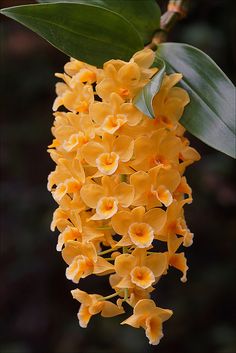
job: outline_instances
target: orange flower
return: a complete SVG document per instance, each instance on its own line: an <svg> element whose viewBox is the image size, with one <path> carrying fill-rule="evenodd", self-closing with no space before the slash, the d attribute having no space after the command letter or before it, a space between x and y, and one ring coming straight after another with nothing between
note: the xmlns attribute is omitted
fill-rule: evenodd
<svg viewBox="0 0 236 353"><path fill-rule="evenodd" d="M62 256L64 260L69 266L66 271L66 277L71 280L75 283L79 282L80 278L84 278L93 273L97 274L113 272L114 270L114 266L101 257L97 255L95 247L92 243L82 243L75 241L68 241L65 245L65 247L62 252Z"/></svg>
<svg viewBox="0 0 236 353"><path fill-rule="evenodd" d="M111 60L105 63L103 68L104 70L104 75L103 79L99 82L96 88L97 93L104 101L109 101L111 92L114 92L120 95L124 100L128 100L134 97L143 86L148 82L150 78L157 70L156 68L149 69L154 60L154 52L149 49L145 49L135 54L128 63L121 60Z"/></svg>
<svg viewBox="0 0 236 353"><path fill-rule="evenodd" d="M126 208L131 205L134 197L134 190L133 186L128 184L124 182L118 183L113 179L107 176L103 176L101 180L102 185L92 182L85 184L81 189L80 193L83 200L88 207L96 209L96 213L90 218L94 220L103 219L108 219L112 217L118 210L119 205Z"/></svg>
<svg viewBox="0 0 236 353"><path fill-rule="evenodd" d="M174 235L176 234L182 236L182 239L183 245L187 247L192 245L193 239L193 233L191 233L186 224L186 222L184 218L184 214L183 207L186 203L191 203L192 199L188 198L179 202L175 201L173 202L167 210L167 220L165 225L162 230L161 234L158 239L164 240L168 239L169 234L170 235Z"/></svg>
<svg viewBox="0 0 236 353"><path fill-rule="evenodd" d="M119 234L124 237L119 241L117 245L124 246L128 246L133 244L141 248L145 248L149 247L152 243L154 236L160 232L164 225L166 220L166 216L165 212L161 209L153 209L146 212L144 207L140 206L140 207L135 208L131 211L121 211L114 215L111 223L114 230Z"/></svg>
<svg viewBox="0 0 236 353"><path fill-rule="evenodd" d="M172 133L163 128L163 129L160 128L151 135L149 139L145 136L140 136L135 140L134 151L134 160L132 163L132 167L136 170L142 170L147 171L152 168L156 166L160 166L166 169L174 168L178 168L179 162L179 155L182 148L181 140Z"/></svg>
<svg viewBox="0 0 236 353"><path fill-rule="evenodd" d="M165 272L167 268L167 261L165 253L154 253L147 256L146 249L140 249L136 248L131 254L122 254L116 257L114 265L116 273L119 277L119 282L115 284L117 288L132 288L136 286L143 289L147 289L154 283L156 278L161 276Z"/></svg>
<svg viewBox="0 0 236 353"><path fill-rule="evenodd" d="M123 313L124 312L123 308L117 306L111 302L105 300L104 301L102 296L94 294L90 295L87 293L78 289L76 289L71 291L73 298L80 302L81 304L80 309L78 313L78 317L80 325L82 328L86 328L90 320L91 316L97 314L101 312L101 316L106 317L111 317L119 315Z"/></svg>
<svg viewBox="0 0 236 353"><path fill-rule="evenodd" d="M179 87L174 87L182 78L182 74L171 74L170 76L165 76L159 91L156 95L153 101L153 107L155 114L156 118L160 123L160 124L169 129L175 129L179 120L183 114L184 108L190 101L188 93L183 89Z"/></svg>
<svg viewBox="0 0 236 353"><path fill-rule="evenodd" d="M124 124L129 124L127 125L133 126L137 125L141 120L143 116L141 112L134 107L132 103L124 103L123 99L119 95L115 93L111 93L110 99L109 103L103 102L96 102L91 105L90 110L90 114L93 118L97 125L97 131L101 133L106 132L110 134L116 133Z"/></svg>
<svg viewBox="0 0 236 353"><path fill-rule="evenodd" d="M127 324L136 328L143 327L150 344L157 345L163 336L162 329L162 323L167 320L172 316L172 311L167 309L163 309L156 307L155 303L151 300L147 299L142 299L134 306L134 314L120 324Z"/></svg>
<svg viewBox="0 0 236 353"><path fill-rule="evenodd" d="M133 154L134 142L131 137L125 136L120 136L116 138L112 135L104 134L101 141L97 142L93 141L89 142L82 147L82 153L83 157L88 164L98 169L98 173L96 173L96 177L104 175L111 175L115 173L130 173L130 169L123 163L130 161Z"/></svg>
<svg viewBox="0 0 236 353"><path fill-rule="evenodd" d="M150 169L147 173L143 171L139 171L135 173L130 176L130 184L134 185L135 191L135 200L133 201L133 205L138 206L145 205L148 209L159 206L163 204L167 207L173 202L173 193L177 188L180 183L181 178L179 172L174 169L164 169L159 166Z"/></svg>

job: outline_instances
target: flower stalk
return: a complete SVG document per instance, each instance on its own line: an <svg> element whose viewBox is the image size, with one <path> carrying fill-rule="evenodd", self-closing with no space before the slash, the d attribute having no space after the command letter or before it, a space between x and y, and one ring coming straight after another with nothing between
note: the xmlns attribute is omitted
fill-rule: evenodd
<svg viewBox="0 0 236 353"><path fill-rule="evenodd" d="M168 35L168 34L174 27L177 23L179 21L187 16L189 5L189 0L170 0L167 7L167 11L161 16L160 27L160 28L154 35L151 42L146 47L151 49L155 51L157 48L158 44L165 42L166 42Z"/></svg>

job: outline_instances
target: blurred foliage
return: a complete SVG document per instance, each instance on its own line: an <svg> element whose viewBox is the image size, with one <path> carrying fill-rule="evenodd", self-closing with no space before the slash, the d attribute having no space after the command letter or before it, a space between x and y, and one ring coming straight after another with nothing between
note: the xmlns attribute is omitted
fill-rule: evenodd
<svg viewBox="0 0 236 353"><path fill-rule="evenodd" d="M235 211L236 199L235 164L234 160L209 148L198 141L190 137L192 145L202 153L202 160L189 168L188 177L194 196L194 203L187 207L187 218L189 226L195 234L195 243L186 252L190 267L187 284L182 284L175 270L158 284L157 301L160 306L173 309L175 314L164 326L165 336L158 347L149 347L142 331L119 325L119 319L93 318L87 330L80 328L76 316L79 304L72 299L70 292L75 286L65 278L65 265L56 250L56 234L50 232L49 227L53 210L56 206L46 188L47 176L54 167L45 149L51 141L50 127L53 121L51 107L54 98L55 72L61 72L67 58L31 32L12 21L1 17L1 102L0 111L2 119L1 135L1 207L2 211L1 232L1 243L0 330L1 334L0 353L39 353L43 352L62 353L172 353L236 353L235 290L235 251L236 245L235 232L236 226ZM196 46L210 55L235 83L235 77L233 25L234 18L233 1L217 0L200 1L192 2L192 9L188 18L177 25L169 37L171 41L186 42ZM106 290L105 283L101 277L82 281L82 288L92 292ZM0 7L23 4L31 1L1 0ZM166 2L159 1L162 8Z"/></svg>

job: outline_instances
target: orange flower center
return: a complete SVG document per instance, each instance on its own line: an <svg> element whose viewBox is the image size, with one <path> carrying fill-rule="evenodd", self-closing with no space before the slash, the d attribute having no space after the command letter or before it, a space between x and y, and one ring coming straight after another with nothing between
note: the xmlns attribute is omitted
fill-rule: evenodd
<svg viewBox="0 0 236 353"><path fill-rule="evenodd" d="M164 125L168 128L170 129L173 128L173 124L171 120L171 119L166 116L159 116L159 118L163 125Z"/></svg>
<svg viewBox="0 0 236 353"><path fill-rule="evenodd" d="M106 117L103 124L102 125L103 130L104 130L109 133L112 134L116 131L123 125L126 123L127 119L126 115L124 114L118 114L114 115L110 115L106 116Z"/></svg>
<svg viewBox="0 0 236 353"><path fill-rule="evenodd" d="M118 91L119 95L123 98L127 98L130 94L130 91L128 89L124 88L120 88Z"/></svg>
<svg viewBox="0 0 236 353"><path fill-rule="evenodd" d="M88 112L88 107L89 105L87 101L81 101L80 103L76 108L76 109L78 112L82 112L83 113Z"/></svg>
<svg viewBox="0 0 236 353"><path fill-rule="evenodd" d="M150 167L161 165L164 167L162 168L169 169L171 167L168 161L164 156L158 154L153 156L152 157L150 160Z"/></svg>
<svg viewBox="0 0 236 353"><path fill-rule="evenodd" d="M94 82L96 80L96 76L95 72L93 72L89 70L86 70L86 69L82 71L79 78L80 82L89 82L87 81Z"/></svg>

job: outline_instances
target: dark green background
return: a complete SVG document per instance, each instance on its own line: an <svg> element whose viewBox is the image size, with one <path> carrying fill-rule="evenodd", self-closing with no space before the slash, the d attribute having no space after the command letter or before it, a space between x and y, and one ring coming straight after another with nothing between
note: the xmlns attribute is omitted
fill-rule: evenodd
<svg viewBox="0 0 236 353"><path fill-rule="evenodd" d="M55 249L57 236L49 230L52 213L56 206L46 188L47 176L54 167L45 149L51 141L50 127L53 121L51 108L54 98L55 72L62 72L66 57L34 34L15 22L1 16L1 74L0 78L1 94L0 112L2 117L1 138L1 207L2 211L1 232L0 338L0 353L39 353L43 352L68 353L152 353L236 353L235 259L236 243L236 230L235 208L236 202L235 161L191 138L192 145L202 153L202 160L188 169L187 176L193 189L194 203L186 208L186 216L189 226L195 235L193 247L186 249L190 269L186 285L180 282L178 272L173 270L162 280L156 293L158 306L174 309L174 315L164 326L164 337L158 347L148 345L142 329L138 330L119 325L119 319L93 318L87 330L80 328L76 316L79 304L71 298L70 290L77 287L65 279L65 264ZM192 44L209 54L235 83L234 19L235 15L234 1L214 0L192 1L191 12L187 19L177 25L168 40ZM82 282L82 288L92 292L106 289L106 279L90 277ZM1 0L0 7L30 3L26 1ZM159 1L162 8L165 2Z"/></svg>

